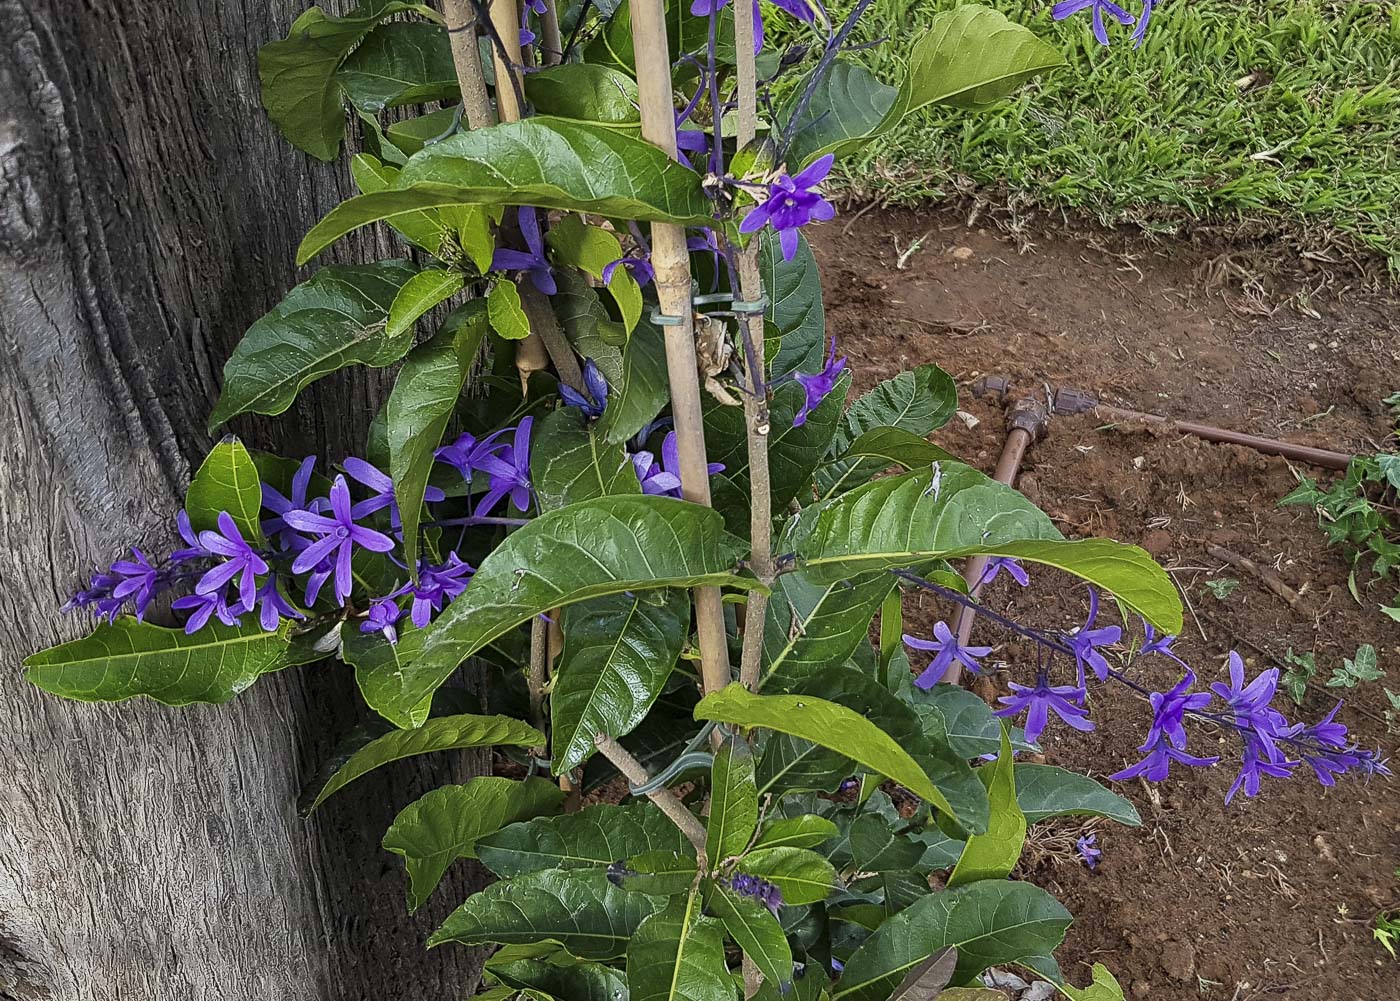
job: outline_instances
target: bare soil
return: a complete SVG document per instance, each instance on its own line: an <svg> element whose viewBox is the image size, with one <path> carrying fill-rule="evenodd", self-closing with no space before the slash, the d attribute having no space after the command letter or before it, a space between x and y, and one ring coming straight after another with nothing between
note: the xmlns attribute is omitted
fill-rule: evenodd
<svg viewBox="0 0 1400 1001"><path fill-rule="evenodd" d="M1011 240L944 214L870 213L843 231L840 220L816 233L830 329L851 359L859 392L918 363L936 362L958 379L975 428L956 418L934 440L990 473L1005 437L1003 411L966 390L981 373L1005 374L1023 391L1067 384L1101 394L1117 405L1345 451L1374 450L1389 430L1381 399L1400 388L1400 305L1381 294L1344 289L1320 271L1284 278L1246 274L1249 256L1177 244L1150 246L1113 233L1050 237L1023 255ZM1400 997L1396 965L1373 939L1369 921L1380 910L1400 906L1400 780L1351 780L1325 791L1309 775L1267 781L1261 796L1224 805L1235 748L1224 736L1197 732L1193 749L1206 754L1217 739L1226 761L1217 769L1176 771L1161 787L1119 784L1144 818L1141 828L1094 824L1103 858L1090 872L1067 849L1080 822L1036 834L1025 876L1056 892L1077 917L1060 955L1067 975L1083 985L1093 961L1107 964L1132 998L1345 1001ZM1256 671L1288 651L1315 651L1323 677L1362 643L1375 644L1392 688L1400 691L1400 628L1375 609L1390 593L1375 587L1360 606L1348 595L1346 560L1326 545L1309 510L1275 506L1297 481L1285 460L1137 426L1105 427L1085 416L1055 418L1047 438L1033 446L1018 485L1071 536L1105 535L1144 546L1169 568L1191 605L1178 649L1207 683L1222 676L1227 651L1237 648ZM1044 738L1048 761L1102 778L1132 760L1145 732L1147 706L1119 685L1092 692L1097 731L1083 736L1053 725ZM1000 584L989 598L1029 621L1066 626L1084 615L1083 593L1043 578L1044 586L1015 594ZM1385 694L1373 683L1349 693L1340 717L1362 742L1391 754L1398 740L1382 723ZM1207 545L1221 546L1275 570L1303 599L1296 609L1252 577L1207 554ZM1029 653L981 623L974 640L1000 644L993 657L1014 664ZM905 611L910 631L925 631L948 611L929 599ZM1290 713L1314 720L1330 710L1336 692L1319 689ZM1236 578L1239 587L1222 601L1204 586L1212 578ZM1159 687L1176 680L1160 666Z"/></svg>

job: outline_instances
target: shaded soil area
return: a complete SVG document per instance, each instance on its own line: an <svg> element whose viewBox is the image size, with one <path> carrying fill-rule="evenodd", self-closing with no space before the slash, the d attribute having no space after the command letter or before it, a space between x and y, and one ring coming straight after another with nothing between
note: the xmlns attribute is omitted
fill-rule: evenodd
<svg viewBox="0 0 1400 1001"><path fill-rule="evenodd" d="M959 379L964 410L978 423L956 418L934 440L990 473L1006 433L1002 410L966 391L979 374L1005 374L1024 392L1067 384L1098 393L1117 405L1345 451L1374 450L1390 429L1381 399L1400 388L1400 306L1378 294L1324 288L1317 273L1279 280L1252 274L1232 254L1176 245L1149 246L1112 234L1048 238L1023 254L1011 240L946 215L870 213L843 232L839 220L816 234L831 331L851 359L859 391L915 365L934 361ZM1093 873L1072 855L1081 821L1034 833L1024 875L1057 893L1077 918L1059 958L1075 983L1087 983L1092 962L1106 963L1132 998L1344 1001L1397 997L1397 966L1373 939L1369 921L1380 910L1400 906L1400 780L1349 780L1327 791L1306 774L1267 782L1260 797L1224 804L1238 750L1227 735L1196 730L1192 750L1225 755L1218 769L1174 770L1164 785L1119 784L1144 818L1140 828L1093 824L1104 857ZM1031 448L1019 486L1072 537L1103 535L1142 545L1168 567L1191 606L1178 650L1207 683L1225 677L1225 654L1237 648L1253 672L1278 662L1288 649L1315 652L1323 678L1363 643L1373 643L1392 689L1400 692L1400 627L1375 609L1392 592L1373 587L1361 606L1348 594L1346 560L1326 546L1310 510L1275 506L1297 481L1286 461L1140 426L1111 426L1082 416L1055 418L1048 437ZM1048 761L1102 778L1133 760L1147 728L1148 706L1119 685L1091 691L1097 730L1085 736L1053 724L1043 739ZM988 599L1025 621L1067 627L1083 618L1084 594L1043 572L1038 586L1015 594L999 583ZM1400 740L1381 720L1387 701L1377 682L1351 692L1339 716L1362 743L1393 753ZM1206 550L1214 544L1271 568L1302 597L1296 607ZM991 660L1030 665L1032 653L981 623L973 641L997 646ZM918 597L905 608L909 631L926 632L950 611ZM1336 692L1319 688L1289 714L1313 721L1329 712ZM1177 680L1165 660L1144 669L1143 681L1161 689ZM1239 585L1222 600L1205 585L1228 577ZM1029 682L1025 666L995 676L1001 691L1012 677Z"/></svg>

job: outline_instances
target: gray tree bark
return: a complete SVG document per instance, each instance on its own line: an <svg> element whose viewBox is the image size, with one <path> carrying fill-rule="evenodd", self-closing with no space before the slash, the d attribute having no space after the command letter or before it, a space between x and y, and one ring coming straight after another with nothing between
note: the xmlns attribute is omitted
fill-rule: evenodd
<svg viewBox="0 0 1400 1001"><path fill-rule="evenodd" d="M305 0L0 0L0 622L0 769L0 999L363 1001L460 998L476 980L479 958L461 949L422 950L424 937L479 873L462 873L417 920L404 915L402 868L378 844L393 814L432 782L427 765L361 780L306 822L295 813L296 793L360 713L347 673L326 664L267 677L228 706L173 709L146 702L104 706L60 702L26 685L17 666L22 656L91 627L56 610L87 573L133 543L163 548L192 467L210 444L204 428L224 360L246 327L298 280L291 252L306 228L350 190L343 171L312 161L283 142L260 109L256 46L285 32ZM360 374L319 384L284 418L239 428L253 444L334 458L356 451L383 387ZM367 260L385 251L366 239L341 247L342 259Z"/></svg>

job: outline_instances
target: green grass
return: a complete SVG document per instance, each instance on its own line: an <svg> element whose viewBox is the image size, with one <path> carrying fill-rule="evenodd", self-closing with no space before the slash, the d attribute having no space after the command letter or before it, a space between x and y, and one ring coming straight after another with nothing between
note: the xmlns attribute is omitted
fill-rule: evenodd
<svg viewBox="0 0 1400 1001"><path fill-rule="evenodd" d="M1125 29L1112 32L1115 44L1106 50L1093 41L1086 16L1055 25L1049 15L1050 0L984 0L1062 50L1071 65L1037 81L995 110L979 114L940 110L919 115L896 134L843 166L840 181L853 197L912 203L946 195L961 176L982 187L1022 193L1037 204L1082 210L1107 223L1132 222L1166 230L1200 217L1226 223L1249 221L1325 239L1374 251L1400 276L1400 3L1305 0L1168 0L1159 6L1142 49L1132 50ZM863 35L890 39L862 56L884 79L897 79L899 52L925 17L957 4L952 0L891 0L876 4ZM1253 71L1268 74L1269 83L1244 91L1235 83Z"/></svg>

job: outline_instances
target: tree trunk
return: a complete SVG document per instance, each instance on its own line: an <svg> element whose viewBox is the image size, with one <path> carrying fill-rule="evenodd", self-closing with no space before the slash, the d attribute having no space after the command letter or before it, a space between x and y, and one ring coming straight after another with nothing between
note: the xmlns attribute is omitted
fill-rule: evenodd
<svg viewBox="0 0 1400 1001"><path fill-rule="evenodd" d="M260 109L256 46L284 33L304 0L0 0L0 526L0 653L9 669L0 673L0 999L351 1001L458 998L475 982L479 957L451 947L424 953L425 934L465 893L466 873L415 920L405 917L402 868L378 844L394 813L428 786L428 765L361 780L306 822L295 813L296 794L335 742L363 714L347 672L325 665L268 676L228 706L171 709L146 701L106 706L62 702L26 685L16 663L31 651L90 629L90 621L60 618L57 609L89 570L133 543L159 550L171 544L173 518L192 468L211 443L204 429L223 361L246 327L297 282L292 248L318 216L350 191L343 169L312 162L281 139ZM381 380L361 373L321 383L281 419L238 428L254 444L336 460L362 448L361 435L381 396ZM388 253L369 238L342 246L343 259L368 260Z"/></svg>

